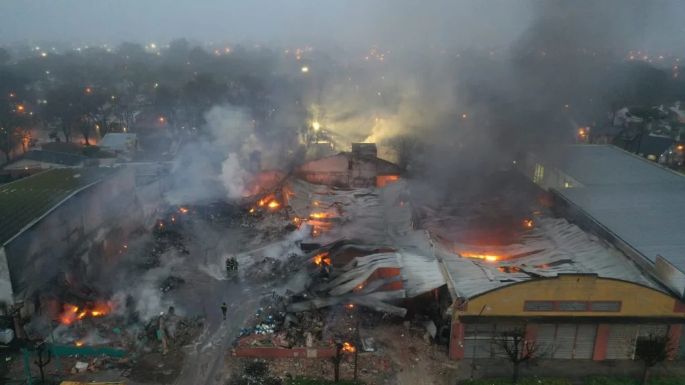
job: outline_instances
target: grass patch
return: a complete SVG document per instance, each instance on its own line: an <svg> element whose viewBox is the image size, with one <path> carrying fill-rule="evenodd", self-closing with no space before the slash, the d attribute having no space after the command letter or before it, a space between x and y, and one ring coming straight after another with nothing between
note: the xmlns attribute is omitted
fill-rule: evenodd
<svg viewBox="0 0 685 385"><path fill-rule="evenodd" d="M565 379L547 378L529 377L531 378L522 378L518 381L517 385L572 385L573 383L569 380ZM459 384L463 385L513 385L513 382L508 378L496 378L492 379L485 379L467 380Z"/></svg>
<svg viewBox="0 0 685 385"><path fill-rule="evenodd" d="M583 385L640 385L640 381L634 378L618 377L589 377L583 381ZM532 378L524 378L520 379L517 385L573 385L571 381L566 379L544 378L530 377ZM484 379L468 380L460 382L460 385L514 385L509 378L495 378L493 379ZM685 378L658 378L654 377L648 383L648 385L681 385L685 384Z"/></svg>
<svg viewBox="0 0 685 385"><path fill-rule="evenodd" d="M584 385L640 385L640 380L632 378L620 377L590 377L584 381ZM680 385L685 384L685 378L660 378L656 377L648 380L648 385Z"/></svg>
<svg viewBox="0 0 685 385"><path fill-rule="evenodd" d="M345 380L341 380L336 383L331 380L318 379L301 377L296 377L285 382L286 385L334 385L332 384L341 385L363 385L363 382Z"/></svg>

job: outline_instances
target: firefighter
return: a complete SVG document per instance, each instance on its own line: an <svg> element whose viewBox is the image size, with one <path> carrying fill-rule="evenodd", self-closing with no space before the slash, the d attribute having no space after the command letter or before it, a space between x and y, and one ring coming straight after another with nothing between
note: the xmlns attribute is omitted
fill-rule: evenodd
<svg viewBox="0 0 685 385"><path fill-rule="evenodd" d="M228 309L227 305L224 301L221 306L221 310L223 315L223 320L226 320L227 311Z"/></svg>

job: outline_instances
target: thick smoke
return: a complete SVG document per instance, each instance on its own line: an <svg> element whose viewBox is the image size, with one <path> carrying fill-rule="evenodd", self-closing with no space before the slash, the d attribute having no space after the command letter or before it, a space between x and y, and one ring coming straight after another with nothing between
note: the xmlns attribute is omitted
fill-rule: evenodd
<svg viewBox="0 0 685 385"><path fill-rule="evenodd" d="M651 48L653 53L673 54L680 43L674 45L673 33L681 29L673 16L683 10L676 2L663 2L658 6L647 6L642 1L598 1L566 2L562 1L524 2L490 5L493 16L516 7L511 17L517 28L506 28L512 34L484 37L482 28L472 30L480 36L470 42L457 35L454 44L444 37L460 28L441 24L437 11L433 26L427 27L420 40L406 39L392 46L373 46L349 65L320 72L317 85L304 97L314 119L321 121L336 142L345 145L352 141L371 141L393 150L389 155L415 171L414 176L430 182L433 189L450 193L467 190L477 191L484 176L509 166L528 151L557 155L564 144L573 142L578 126L603 126L617 106L638 103L644 99L637 90L651 72L650 65L626 62L628 51ZM433 7L389 7L383 9L394 17L379 22L378 30L399 32L396 36L404 36L397 26L424 24L420 17ZM487 9L480 9L483 13L473 16L485 19ZM470 13L479 7L464 7Z"/></svg>
<svg viewBox="0 0 685 385"><path fill-rule="evenodd" d="M246 110L231 106L215 106L205 114L206 124L201 135L186 142L180 150L172 170L173 176L173 186L166 196L169 204L190 204L225 199L236 199L242 197L249 173L247 172L251 155L263 150L254 133L254 122Z"/></svg>

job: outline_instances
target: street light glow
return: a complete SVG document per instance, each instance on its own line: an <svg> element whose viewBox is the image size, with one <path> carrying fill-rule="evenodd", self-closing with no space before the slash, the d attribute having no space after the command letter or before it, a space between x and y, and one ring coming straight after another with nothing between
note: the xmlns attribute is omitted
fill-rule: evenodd
<svg viewBox="0 0 685 385"><path fill-rule="evenodd" d="M301 67L301 72L303 73L307 73L309 72L309 68L308 66L305 66Z"/></svg>
<svg viewBox="0 0 685 385"><path fill-rule="evenodd" d="M316 131L317 131L321 128L321 124L317 121L314 121L312 124L312 128Z"/></svg>

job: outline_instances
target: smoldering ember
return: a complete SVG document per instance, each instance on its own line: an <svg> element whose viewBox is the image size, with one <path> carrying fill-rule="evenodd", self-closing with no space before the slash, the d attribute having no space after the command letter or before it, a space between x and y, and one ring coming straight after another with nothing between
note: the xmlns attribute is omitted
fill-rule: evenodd
<svg viewBox="0 0 685 385"><path fill-rule="evenodd" d="M685 53L682 36L684 2L503 0L256 1L7 1L0 6L0 383L234 385L371 384L545 384L550 385L685 384L685 360L685 82L679 72Z"/></svg>

